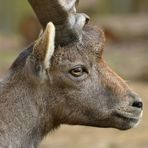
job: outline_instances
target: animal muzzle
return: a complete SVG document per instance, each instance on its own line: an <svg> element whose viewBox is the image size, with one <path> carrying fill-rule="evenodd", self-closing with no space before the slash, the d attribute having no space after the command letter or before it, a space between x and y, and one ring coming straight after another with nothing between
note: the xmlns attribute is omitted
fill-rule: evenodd
<svg viewBox="0 0 148 148"><path fill-rule="evenodd" d="M121 126L117 127L120 129L124 129L122 130L129 129L135 127L140 123L143 113L143 103L141 99L141 98L137 97L139 96L132 92L126 96L126 98L122 99L125 101L121 101L119 106L116 109L114 113L114 115L117 121L120 121Z"/></svg>

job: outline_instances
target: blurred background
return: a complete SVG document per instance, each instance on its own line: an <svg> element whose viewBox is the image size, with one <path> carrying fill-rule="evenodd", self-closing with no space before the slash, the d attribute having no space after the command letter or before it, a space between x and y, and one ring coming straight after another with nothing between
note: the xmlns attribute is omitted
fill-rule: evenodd
<svg viewBox="0 0 148 148"><path fill-rule="evenodd" d="M49 135L41 144L40 148L126 148L148 148L148 85L148 0L80 0L79 10L88 14L91 18L91 23L96 25L104 30L106 37L106 43L104 56L106 60L112 68L124 78L125 78L131 87L137 92L138 92L143 99L145 107L144 108L144 117L139 127L128 131L120 131L113 129L102 129L87 127L82 127L78 126L74 127L70 126L61 126L61 128ZM37 38L41 28L27 0L19 1L21 0L0 0L0 76L2 76L6 73L8 68L17 56L26 46Z"/></svg>

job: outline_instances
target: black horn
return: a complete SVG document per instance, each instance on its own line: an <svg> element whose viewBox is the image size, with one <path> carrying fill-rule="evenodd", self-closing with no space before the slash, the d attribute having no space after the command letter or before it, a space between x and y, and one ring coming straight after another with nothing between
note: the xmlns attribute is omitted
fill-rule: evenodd
<svg viewBox="0 0 148 148"><path fill-rule="evenodd" d="M89 17L86 14L82 13L77 13L76 10L76 6L79 2L79 0L29 0L29 1L39 20L44 29L49 21L53 22L56 27L56 44L60 45L62 46L70 43L76 41L81 40L83 28L88 21L89 21Z"/></svg>

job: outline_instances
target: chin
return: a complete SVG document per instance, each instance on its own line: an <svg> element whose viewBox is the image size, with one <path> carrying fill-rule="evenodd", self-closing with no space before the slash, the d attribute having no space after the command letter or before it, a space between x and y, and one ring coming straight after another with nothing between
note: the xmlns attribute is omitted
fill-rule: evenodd
<svg viewBox="0 0 148 148"><path fill-rule="evenodd" d="M140 112L142 113L138 116L133 115L135 114L127 113L123 113L119 112L115 114L114 121L115 119L114 124L114 128L116 128L120 130L128 130L132 128L135 128L140 124L142 115L143 115L143 112Z"/></svg>

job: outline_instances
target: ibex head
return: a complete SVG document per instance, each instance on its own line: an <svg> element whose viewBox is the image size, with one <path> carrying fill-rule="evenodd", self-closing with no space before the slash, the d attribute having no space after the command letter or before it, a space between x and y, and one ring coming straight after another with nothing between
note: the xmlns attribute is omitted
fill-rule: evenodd
<svg viewBox="0 0 148 148"><path fill-rule="evenodd" d="M24 75L26 78L26 83L24 80L24 86L28 81L32 88L38 90L39 97L42 97L46 106L45 110L50 114L52 118L49 122L53 121L53 127L61 124L82 125L98 127L111 127L121 129L123 130L131 128L138 124L142 114L143 106L141 99L130 89L124 80L108 67L103 58L104 40L104 33L96 27L92 27L85 25L88 20L87 16L83 14L77 14L75 7L77 0L29 0L44 28L44 32L34 44L18 58L11 68L12 71L19 71L19 75ZM38 96L34 96L34 100L39 100ZM25 64L19 64L23 59ZM48 21L54 22L49 24ZM19 78L17 73L17 79ZM23 69L21 73L21 69Z"/></svg>

